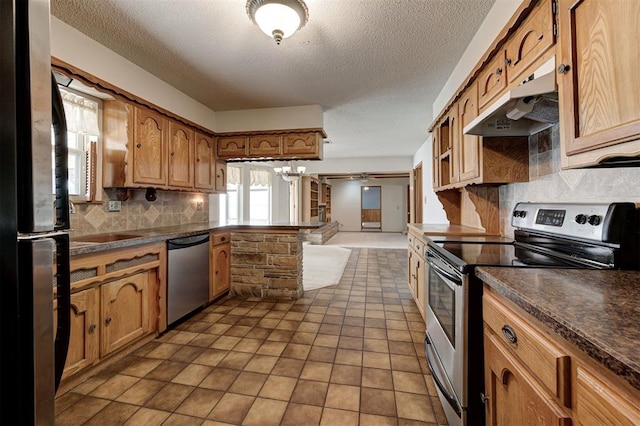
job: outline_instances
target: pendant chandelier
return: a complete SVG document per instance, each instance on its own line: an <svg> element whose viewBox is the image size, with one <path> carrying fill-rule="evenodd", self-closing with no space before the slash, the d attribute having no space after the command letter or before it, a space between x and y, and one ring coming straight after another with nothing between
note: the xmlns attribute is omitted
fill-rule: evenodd
<svg viewBox="0 0 640 426"><path fill-rule="evenodd" d="M306 166L296 166L290 161L288 166L278 167L274 167L274 172L284 180L288 182L292 182L297 180L303 175L306 170Z"/></svg>
<svg viewBox="0 0 640 426"><path fill-rule="evenodd" d="M282 39L289 37L305 25L308 20L308 10L306 5L303 0L248 0L246 4L246 11L250 19L267 35L273 38L278 46L282 41Z"/></svg>

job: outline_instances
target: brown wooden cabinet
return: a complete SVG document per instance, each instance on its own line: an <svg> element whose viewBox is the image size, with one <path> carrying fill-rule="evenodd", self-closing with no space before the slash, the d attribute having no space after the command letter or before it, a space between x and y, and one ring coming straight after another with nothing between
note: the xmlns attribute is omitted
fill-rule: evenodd
<svg viewBox="0 0 640 426"><path fill-rule="evenodd" d="M324 222L331 223L331 210L332 206L331 201L331 185L324 183L321 186L322 200L322 204L323 202L325 207L325 211Z"/></svg>
<svg viewBox="0 0 640 426"><path fill-rule="evenodd" d="M426 242L418 235L410 231L408 235L408 258L409 270L408 283L416 304L423 318L426 319L427 293L427 267L425 257Z"/></svg>
<svg viewBox="0 0 640 426"><path fill-rule="evenodd" d="M64 371L63 379L76 374L149 335L166 330L166 246L163 242L90 254L72 256L70 263L71 277L71 331L69 349Z"/></svg>
<svg viewBox="0 0 640 426"><path fill-rule="evenodd" d="M546 52L555 44L553 17L553 9L552 0L542 0L518 28L518 30L510 37L505 49L505 66L508 84L518 84L526 78L527 74L525 71L530 71L533 64Z"/></svg>
<svg viewBox="0 0 640 426"><path fill-rule="evenodd" d="M323 156L323 138L327 136L322 129L316 128L312 129L279 130L267 131L239 132L218 134L217 142L217 158L226 160L235 159L253 159L264 158L286 160L302 159L321 160Z"/></svg>
<svg viewBox="0 0 640 426"><path fill-rule="evenodd" d="M522 364L520 364L496 338L492 333L485 333L484 343L485 359L485 374L486 420L487 425L505 426L516 425L560 425L567 426L571 425L571 419L567 413L544 392L535 379Z"/></svg>
<svg viewBox="0 0 640 426"><path fill-rule="evenodd" d="M210 273L209 302L221 296L230 289L230 277L231 259L230 232L218 232L216 233L211 233L210 244Z"/></svg>
<svg viewBox="0 0 640 426"><path fill-rule="evenodd" d="M488 425L534 424L575 425L599 425L603 424L630 425L640 424L640 392L606 368L598 364L585 353L540 323L485 283L483 298L486 420Z"/></svg>
<svg viewBox="0 0 640 426"><path fill-rule="evenodd" d="M104 101L103 110L104 143L103 154L103 187L108 188L145 188L152 187L160 189L205 192L218 192L215 179L217 173L216 169L224 166L215 164L215 143L212 137L174 119L170 119L150 109L116 100Z"/></svg>
<svg viewBox="0 0 640 426"><path fill-rule="evenodd" d="M166 143L168 123L167 119L161 115L148 109L136 106L134 107L133 146L133 162L132 166L133 174L133 183L142 185L157 186L163 186L167 184L167 174L166 170L167 150Z"/></svg>
<svg viewBox="0 0 640 426"><path fill-rule="evenodd" d="M169 123L170 133L169 131L168 162L168 186L179 187L190 189L194 187L194 175L195 163L194 159L195 141L195 134L194 130L171 119Z"/></svg>
<svg viewBox="0 0 640 426"><path fill-rule="evenodd" d="M636 78L640 57L640 28L637 24L637 19L640 14L640 1L614 1L586 0L580 1L560 0L558 4L559 32L556 61L560 108L562 167L575 167L594 164L604 159L619 156L640 156L640 79Z"/></svg>
<svg viewBox="0 0 640 426"><path fill-rule="evenodd" d="M125 346L148 333L150 329L148 272L145 272L111 282L101 286L101 318L102 324L101 347L101 355L106 355Z"/></svg>
<svg viewBox="0 0 640 426"><path fill-rule="evenodd" d="M459 181L466 181L480 177L480 166L479 155L481 140L479 136L464 134L463 129L467 125L478 116L478 100L477 83L473 83L462 95L458 103L459 107L459 127L460 125L459 135L460 141L458 146L459 162Z"/></svg>
<svg viewBox="0 0 640 426"><path fill-rule="evenodd" d="M505 52L500 50L491 61L480 73L478 80L478 95L480 112L484 111L498 95L506 89L507 85L507 81L505 69Z"/></svg>
<svg viewBox="0 0 640 426"><path fill-rule="evenodd" d="M215 192L222 193L226 192L227 182L227 166L225 161L216 160L215 165Z"/></svg>
<svg viewBox="0 0 640 426"><path fill-rule="evenodd" d="M195 158L194 181L194 185L195 189L199 189L208 192L219 189L215 185L215 144L214 139L197 132L195 134Z"/></svg>
<svg viewBox="0 0 640 426"><path fill-rule="evenodd" d="M70 342L67 355L65 367L62 378L68 377L83 369L96 363L99 358L99 337L100 329L98 328L100 307L99 302L99 296L96 289L92 288L71 294L71 313Z"/></svg>

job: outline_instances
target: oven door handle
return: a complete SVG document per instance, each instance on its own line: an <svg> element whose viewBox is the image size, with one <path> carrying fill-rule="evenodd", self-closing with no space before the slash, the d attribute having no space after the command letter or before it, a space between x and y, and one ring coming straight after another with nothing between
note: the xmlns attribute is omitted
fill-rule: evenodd
<svg viewBox="0 0 640 426"><path fill-rule="evenodd" d="M461 416L461 411L457 400L455 396L451 395L449 391L441 381L438 372L435 368L429 355L431 351L429 346L433 346L428 336L425 339L425 354L429 370L431 371L431 375L436 385L439 389L446 400L453 409L458 416Z"/></svg>
<svg viewBox="0 0 640 426"><path fill-rule="evenodd" d="M428 260L429 266L433 268L436 272L437 273L443 277L461 287L462 283L462 282L461 278L445 270L441 267L435 263L429 258ZM434 257L432 256L428 254L428 256Z"/></svg>

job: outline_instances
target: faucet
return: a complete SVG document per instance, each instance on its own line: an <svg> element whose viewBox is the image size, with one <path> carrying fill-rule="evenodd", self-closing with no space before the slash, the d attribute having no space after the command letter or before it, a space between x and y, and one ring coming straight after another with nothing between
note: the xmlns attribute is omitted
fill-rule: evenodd
<svg viewBox="0 0 640 426"><path fill-rule="evenodd" d="M69 213L71 214L75 214L76 212L76 208L73 202L72 202L70 198L68 202L69 204Z"/></svg>

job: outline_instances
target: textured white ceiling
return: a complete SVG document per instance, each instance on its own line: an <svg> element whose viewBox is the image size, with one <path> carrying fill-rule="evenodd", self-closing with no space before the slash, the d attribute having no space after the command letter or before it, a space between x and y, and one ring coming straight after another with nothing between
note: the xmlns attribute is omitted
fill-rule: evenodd
<svg viewBox="0 0 640 426"><path fill-rule="evenodd" d="M216 111L320 104L324 110L324 128L333 144L325 145L325 158L412 156L425 140L432 115L432 103L495 0L306 0L310 17L306 26L278 46L251 23L245 12L245 0L51 0L53 15L207 106Z"/></svg>

